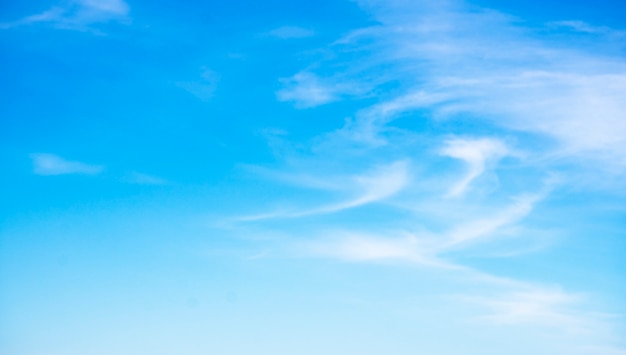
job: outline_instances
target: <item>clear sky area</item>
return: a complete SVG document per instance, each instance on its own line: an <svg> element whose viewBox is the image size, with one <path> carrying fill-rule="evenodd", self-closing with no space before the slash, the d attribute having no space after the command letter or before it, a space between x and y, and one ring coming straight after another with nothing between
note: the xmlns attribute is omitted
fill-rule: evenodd
<svg viewBox="0 0 626 355"><path fill-rule="evenodd" d="M0 9L0 355L320 355L626 355L626 3L622 0L581 1L463 0L174 1L148 0L3 0Z"/></svg>

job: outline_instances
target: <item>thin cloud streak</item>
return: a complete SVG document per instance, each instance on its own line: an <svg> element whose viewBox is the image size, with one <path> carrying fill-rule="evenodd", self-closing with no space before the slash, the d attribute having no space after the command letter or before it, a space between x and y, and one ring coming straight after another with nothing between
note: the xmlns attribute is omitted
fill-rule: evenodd
<svg viewBox="0 0 626 355"><path fill-rule="evenodd" d="M409 182L408 161L398 161L391 164L380 167L366 174L355 176L344 183L344 190L352 190L356 189L359 192L357 197L340 202L313 208L296 211L280 211L263 214L238 217L233 220L240 222L282 218L295 218L333 213L348 209L355 208L365 205L383 200L394 195L406 187ZM304 184L308 184L309 178L305 178Z"/></svg>
<svg viewBox="0 0 626 355"><path fill-rule="evenodd" d="M585 308L589 307L587 294L568 292L559 287L533 284L526 284L521 286L493 292L487 295L459 295L452 298L461 302L473 304L486 310L487 314L474 317L473 322L492 324L498 326L521 325L557 329L565 335L579 337L583 339L604 339L604 346L616 341L612 328L619 315L586 311ZM609 354L613 352L598 351L593 354ZM608 347L602 350L619 350L616 348ZM587 348L584 342L577 348Z"/></svg>
<svg viewBox="0 0 626 355"><path fill-rule="evenodd" d="M129 20L128 16L130 11L129 5L122 0L74 0L69 2L64 6L55 6L50 9L38 14L27 16L19 20L9 23L0 24L0 28L6 29L26 25L30 25L38 23L50 23L56 28L76 30L87 30L90 25L112 21L116 21L125 22Z"/></svg>
<svg viewBox="0 0 626 355"><path fill-rule="evenodd" d="M324 105L341 99L347 97L360 95L366 92L367 88L359 83L352 83L341 80L322 78L312 72L303 71L289 78L285 78L280 80L283 85L282 89L276 92L277 100L283 102L293 102L296 108L304 109Z"/></svg>
<svg viewBox="0 0 626 355"><path fill-rule="evenodd" d="M575 296L558 289L554 290L549 290L544 288L525 291L519 291L489 298L466 298L466 301L474 302L490 309L492 313L478 318L480 319L498 324L512 324L529 323L561 327L567 331L572 332L580 332L585 326L580 316L568 313L567 307L577 303L581 300L580 296Z"/></svg>
<svg viewBox="0 0 626 355"><path fill-rule="evenodd" d="M326 81L336 86L348 83L369 88L353 95L359 97L389 83L402 83L401 88L378 103L362 110L340 131L342 137L351 137L374 146L386 143L387 126L403 114L416 111L424 112L423 116L441 121L467 117L517 132L530 133L554 140L557 144L554 150L543 153L564 157L584 157L586 161L600 161L606 166L616 166L623 171L626 166L626 137L621 132L626 130L626 121L622 119L626 111L626 61L590 48L555 46L550 39L540 40L527 35L527 29L519 26L508 16L492 11L466 11L461 2L453 1L437 4L428 1L404 2L360 1L364 8L369 9L380 22L378 26L354 31L329 48L335 52L334 61L341 61L342 54L358 51L364 55L356 62L349 58L341 67L357 68L324 77ZM289 83L288 94L280 100L293 100L307 107L348 98L329 89L313 94L318 86L296 80ZM368 80L383 69L386 74L377 81ZM314 72L307 72L307 77L318 77ZM315 65L322 68L324 62Z"/></svg>
<svg viewBox="0 0 626 355"><path fill-rule="evenodd" d="M218 74L213 71L209 69L204 68L198 80L177 82L176 85L181 88L193 95L202 101L207 102L211 100L214 95L219 79Z"/></svg>
<svg viewBox="0 0 626 355"><path fill-rule="evenodd" d="M444 146L441 150L439 154L458 159L466 163L468 169L467 174L464 178L451 188L445 197L458 197L465 193L471 183L486 171L487 163L494 163L501 158L509 154L509 150L504 143L499 140L493 139L475 139L473 140L456 138L458 139L450 139L446 141Z"/></svg>
<svg viewBox="0 0 626 355"><path fill-rule="evenodd" d="M284 26L272 30L267 33L270 36L275 37L281 39L299 39L304 38L311 37L315 36L315 31L305 28L294 26Z"/></svg>
<svg viewBox="0 0 626 355"><path fill-rule="evenodd" d="M321 238L318 246L311 247L313 254L324 256L323 250L330 252L325 256L348 260L373 261L380 259L413 263L428 260L430 265L451 265L447 262L442 262L445 255L452 251L461 250L479 242L485 243L497 237L497 232L505 227L513 225L522 221L524 217L531 213L536 203L546 196L542 194L528 195L517 197L512 204L493 216L480 218L452 227L447 231L438 233L432 232L421 232L421 236L407 231L405 236L399 237L392 236L398 232L393 232L388 236L373 237L357 233L343 232L335 232L340 235L348 235L345 237ZM353 243L353 249L347 246ZM374 252L378 248L380 253ZM318 242L312 242L314 246Z"/></svg>
<svg viewBox="0 0 626 355"><path fill-rule="evenodd" d="M33 153L31 157L33 164L33 172L38 175L55 175L78 174L95 175L101 173L104 169L104 167L99 165L92 165L81 162L68 160L52 154L40 153Z"/></svg>
<svg viewBox="0 0 626 355"><path fill-rule="evenodd" d="M396 237L386 236L379 236L342 231L325 232L331 236L318 239L297 245L305 254L318 257L330 258L348 262L399 262L446 269L457 269L460 268L437 257L435 252L431 246L423 240L412 235L408 235Z"/></svg>
<svg viewBox="0 0 626 355"><path fill-rule="evenodd" d="M475 242L489 238L495 232L504 227L521 220L526 216L531 213L535 204L545 196L539 195L519 196L513 204L505 208L500 212L489 218L482 218L454 228L447 235L447 240L439 247L443 250L458 248L459 246Z"/></svg>
<svg viewBox="0 0 626 355"><path fill-rule="evenodd" d="M310 108L352 98L375 98L379 100L354 112L341 128L319 135L312 145L311 167L328 156L341 162L357 157L365 167L389 152L418 162L426 173L408 181L392 184L388 191L379 187L384 179L376 178L369 184L353 182L360 187L358 196L340 203L247 217L255 221L336 213L393 196L393 210L387 210L389 219L376 227L380 232L361 231L344 227L315 227L308 233L297 232L298 240L292 242L300 255L354 263L399 263L418 267L449 270L465 283L484 284L500 290L499 294L471 296L473 302L489 310L482 320L495 324L531 324L571 330L593 318L575 306L582 300L558 287L544 286L492 274L463 265L461 257L492 243L514 252L526 243L539 250L536 243L516 232L517 243L509 243L510 230L533 231L535 221L528 218L551 193L556 183L550 176L563 162L575 165L571 170L587 170L590 164L599 162L602 168L624 171L626 164L626 120L626 61L590 48L568 46L567 42L556 45L553 38L540 39L509 16L488 10L469 10L459 1L372 1L359 1L380 24L369 28L356 30L329 46L332 55L283 80L283 89L277 92L278 101L292 102L296 108ZM473 193L475 186L488 174L508 183L496 191ZM465 165L466 171L452 186L446 180L449 157ZM329 190L340 196L346 191L310 178L303 178L301 184ZM413 131L410 120L429 122ZM288 175L282 180L294 182L299 175ZM590 27L569 23L581 30L593 31Z"/></svg>

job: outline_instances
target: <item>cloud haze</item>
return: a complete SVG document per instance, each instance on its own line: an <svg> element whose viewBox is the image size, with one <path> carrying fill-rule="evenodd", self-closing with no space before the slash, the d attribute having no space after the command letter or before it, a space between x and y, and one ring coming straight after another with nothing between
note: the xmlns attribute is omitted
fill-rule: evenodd
<svg viewBox="0 0 626 355"><path fill-rule="evenodd" d="M68 160L52 154L42 153L33 153L31 157L33 164L33 172L38 175L54 175L77 174L95 175L100 173L104 170L104 166L87 164L82 162Z"/></svg>

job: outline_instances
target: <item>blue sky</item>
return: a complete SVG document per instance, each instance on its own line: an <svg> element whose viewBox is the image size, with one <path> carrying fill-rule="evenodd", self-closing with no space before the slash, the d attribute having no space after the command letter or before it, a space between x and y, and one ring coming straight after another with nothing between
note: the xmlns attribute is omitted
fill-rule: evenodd
<svg viewBox="0 0 626 355"><path fill-rule="evenodd" d="M295 2L286 1L180 2L116 0L37 1L4 3L0 21L2 68L0 115L0 196L0 352L13 355L206 354L626 354L626 8L622 2L484 0L480 1L380 0Z"/></svg>

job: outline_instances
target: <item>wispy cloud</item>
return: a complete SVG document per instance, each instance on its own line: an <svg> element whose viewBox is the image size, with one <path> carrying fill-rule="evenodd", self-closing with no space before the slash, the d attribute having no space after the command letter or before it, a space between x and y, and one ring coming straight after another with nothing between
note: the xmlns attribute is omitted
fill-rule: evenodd
<svg viewBox="0 0 626 355"><path fill-rule="evenodd" d="M406 187L409 181L408 161L398 161L391 164L377 167L377 168L361 175L352 176L348 178L334 178L338 180L334 188L340 185L342 190L357 195L346 200L315 207L296 210L279 211L239 217L235 220L240 221L254 221L278 218L295 218L316 215L333 213L361 206L383 200L394 195ZM311 184L312 179L305 176L302 181L304 186L328 187L330 184ZM326 177L326 179L332 180L332 177ZM296 179L294 183L300 183Z"/></svg>
<svg viewBox="0 0 626 355"><path fill-rule="evenodd" d="M451 251L458 251L472 246L477 243L485 243L497 239L501 230L522 221L533 209L535 204L543 198L544 194L523 195L515 199L510 206L494 208L498 211L488 216L478 216L469 221L450 226L447 230L438 232L424 230L419 233L413 233L408 230L398 233L398 226L377 236L369 234L345 231L323 232L333 237L322 237L309 243L313 254L350 261L375 261L382 260L414 263L435 266L444 266L450 268L453 263L444 260Z"/></svg>
<svg viewBox="0 0 626 355"><path fill-rule="evenodd" d="M281 39L295 39L311 37L315 35L315 31L305 28L294 26L284 26L272 30L268 32L268 35L274 37Z"/></svg>
<svg viewBox="0 0 626 355"><path fill-rule="evenodd" d="M33 172L38 175L53 175L76 174L84 174L93 175L101 173L104 169L104 167L100 165L92 165L76 161L72 161L66 160L58 156L51 154L40 153L30 154L33 162Z"/></svg>
<svg viewBox="0 0 626 355"><path fill-rule="evenodd" d="M352 83L326 79L323 79L312 73L304 71L296 74L293 77L280 80L285 88L278 91L276 94L279 101L293 102L297 108L308 108L322 105L336 101L343 97L357 94L362 92L364 88Z"/></svg>
<svg viewBox="0 0 626 355"><path fill-rule="evenodd" d="M348 121L344 127L330 135L333 139L346 140L354 143L363 144L375 147L385 145L389 143L385 135L388 131L386 125L405 113L436 105L449 99L447 94L426 92L426 91L417 90L388 100L387 100L362 109L357 112L354 119ZM370 81L363 83L363 87L368 88L373 84Z"/></svg>
<svg viewBox="0 0 626 355"><path fill-rule="evenodd" d="M57 28L80 30L87 30L89 25L113 21L128 21L128 17L130 9L127 3L122 0L72 0L61 5L55 6L50 9L38 14L27 16L19 20L9 23L0 24L0 28L8 28L39 23L48 23Z"/></svg>
<svg viewBox="0 0 626 355"><path fill-rule="evenodd" d="M583 156L609 165L626 166L626 137L618 132L626 131L626 122L622 118L626 109L626 60L591 46L569 47L561 43L557 47L551 37L540 39L527 35L528 31L506 15L493 11L468 11L460 1L450 1L436 5L429 1L404 2L361 1L362 6L371 11L379 22L378 26L357 30L329 48L335 53L327 66L333 68L339 66L351 69L324 76L326 81L334 84L347 82L374 88L399 82L401 88L381 97L381 102L361 110L343 131L355 137L364 137L379 145L386 132L386 126L407 112L421 112L420 116L440 120L454 120L460 118L493 125L516 132L535 134L555 141L558 145L553 152L561 156ZM333 90L325 90L326 95L307 95L307 87L321 87L296 80L283 99L321 97L303 106L312 106L349 97L333 94ZM569 22L569 26L598 31L589 25ZM308 77L316 77L323 69L308 72ZM361 54L357 60L351 59L355 50ZM324 62L316 64L315 68L324 68Z"/></svg>
<svg viewBox="0 0 626 355"><path fill-rule="evenodd" d="M614 37L622 37L626 36L626 31L621 30L617 30L604 26L595 26L586 22L578 20L571 20L569 21L558 21L550 22L548 25L570 29L574 31L590 34L597 35L602 35Z"/></svg>
<svg viewBox="0 0 626 355"><path fill-rule="evenodd" d="M468 139L456 138L447 140L440 152L442 155L447 156L461 160L466 163L468 172L465 177L460 181L447 193L447 197L456 197L462 195L468 188L472 181L484 173L488 163L494 163L509 153L509 149L502 141L495 139Z"/></svg>
<svg viewBox="0 0 626 355"><path fill-rule="evenodd" d="M527 195L518 197L511 205L499 210L499 211L488 217L480 218L453 228L450 232L446 233L446 241L439 247L443 250L454 248L458 248L459 245L464 245L481 240L488 239L495 232L504 227L521 220L525 217L532 211L535 204L545 196L539 194Z"/></svg>
<svg viewBox="0 0 626 355"><path fill-rule="evenodd" d="M509 324L528 323L551 326L561 327L568 331L576 332L581 331L590 325L582 323L582 318L567 309L581 300L581 296L572 295L559 289L537 289L519 291L488 298L468 298L467 301L471 301L477 303L490 309L491 314L480 317L480 319L499 324Z"/></svg>
<svg viewBox="0 0 626 355"><path fill-rule="evenodd" d="M328 236L298 244L299 249L305 254L351 262L395 262L415 264L432 267L445 268L457 268L453 264L445 262L437 257L435 248L429 241L410 234L397 236L384 235L384 236L346 231L326 231Z"/></svg>
<svg viewBox="0 0 626 355"><path fill-rule="evenodd" d="M472 83L458 84L450 90L455 92L457 102L437 109L440 114L448 116L465 112L493 119L499 124L512 129L537 133L553 138L562 145L558 154L581 156L601 160L606 163L624 165L626 161L623 157L626 150L626 138L616 132L626 129L626 123L621 118L626 109L622 92L626 92L626 75L616 73L572 73L537 71L526 71L521 73L509 73L507 78L502 77L476 80ZM591 61L577 65L606 65L608 70L614 65L598 61L594 64ZM614 66L614 70L623 70L626 66L625 62L619 69ZM501 116L502 120L497 122L496 118ZM564 67L572 63L562 63Z"/></svg>
<svg viewBox="0 0 626 355"><path fill-rule="evenodd" d="M523 234L537 229L547 234L550 228L535 225L535 209L549 205L555 183L551 176L553 169L589 170L589 164L626 172L626 148L626 61L610 52L604 52L590 44L571 46L567 39L581 31L595 34L611 32L582 23L562 23L558 26L576 29L541 38L506 14L469 7L461 1L362 0L357 2L378 21L378 25L354 31L326 48L333 53L281 82L285 87L276 93L279 100L295 103L296 108L310 108L337 101L368 97L335 131L318 134L301 158L312 168L293 174L285 171L264 174L285 182L328 191L341 202L307 206L306 198L293 197L299 207L240 219L262 221L267 219L325 215L384 200L375 230L368 230L366 219L359 228L349 222L311 227L289 241L301 254L346 262L406 264L446 271L464 281L499 287L500 294L474 296L471 301L490 311L480 319L499 324L535 324L571 330L593 318L577 308L580 298L557 287L545 287L466 266L462 257L491 244L503 245L501 255L515 256L515 250L538 250L547 245ZM344 175L324 168L326 160L364 167L374 167L384 156L389 161L411 161L411 178L402 164L385 166L348 179L335 179ZM480 194L472 194L479 182L496 175L503 187ZM464 164L467 171L450 186L449 157Z"/></svg>
<svg viewBox="0 0 626 355"><path fill-rule="evenodd" d="M189 81L185 81L177 82L176 85L192 94L202 101L209 101L213 96L218 84L219 78L218 74L213 71L209 69L204 68L200 76L200 80Z"/></svg>

